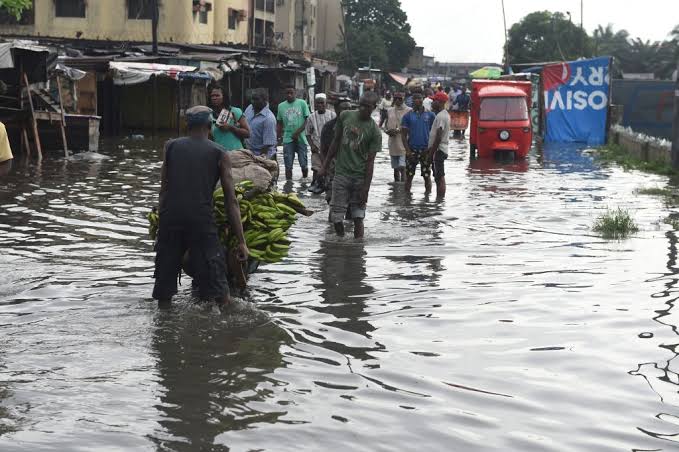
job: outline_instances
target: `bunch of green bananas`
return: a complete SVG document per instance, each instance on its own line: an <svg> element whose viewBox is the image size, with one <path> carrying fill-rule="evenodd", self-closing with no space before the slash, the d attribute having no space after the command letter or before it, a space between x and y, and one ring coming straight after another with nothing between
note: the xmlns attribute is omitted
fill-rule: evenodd
<svg viewBox="0 0 679 452"><path fill-rule="evenodd" d="M252 181L244 181L235 186L236 196L239 203L240 213L244 234L251 258L264 263L275 263L287 257L290 244L287 235L288 229L296 222L298 213L309 215L310 213L296 195L277 192L254 193ZM220 186L214 193L214 215L222 243L229 248L236 248L237 240L230 230L224 209L224 195ZM155 209L148 215L149 223L149 233L154 240L158 225L158 215Z"/></svg>

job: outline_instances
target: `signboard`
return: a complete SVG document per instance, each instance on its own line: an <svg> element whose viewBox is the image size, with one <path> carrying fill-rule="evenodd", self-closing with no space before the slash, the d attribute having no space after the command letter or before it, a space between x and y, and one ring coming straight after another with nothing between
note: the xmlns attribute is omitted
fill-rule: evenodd
<svg viewBox="0 0 679 452"><path fill-rule="evenodd" d="M579 142L591 145L600 145L605 143L610 88L610 57L590 59L545 66L543 72L544 102L546 121L545 142Z"/></svg>

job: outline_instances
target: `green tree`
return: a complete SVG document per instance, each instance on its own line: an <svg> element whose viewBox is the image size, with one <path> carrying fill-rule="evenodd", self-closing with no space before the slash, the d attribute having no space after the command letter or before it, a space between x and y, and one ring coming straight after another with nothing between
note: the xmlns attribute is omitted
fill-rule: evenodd
<svg viewBox="0 0 679 452"><path fill-rule="evenodd" d="M614 30L610 24L605 27L600 26L594 31L593 38L594 56L612 56L614 60L613 71L614 77L619 77L625 73L653 73L656 78L669 78L676 68L679 55L679 26L670 33L671 39L662 42L658 41L653 42L639 38L632 40L626 30Z"/></svg>
<svg viewBox="0 0 679 452"><path fill-rule="evenodd" d="M415 42L411 35L411 29L406 14L401 8L400 0L341 0L345 13L345 30L347 46L345 60L353 62L353 69L361 65L367 64L367 61L361 61L358 54L373 53L373 66L394 70L399 70L405 66L415 46ZM366 40L366 36L371 36L372 40ZM369 49L364 49L359 46L365 46Z"/></svg>
<svg viewBox="0 0 679 452"><path fill-rule="evenodd" d="M574 24L563 14L559 12L553 13L549 11L538 11L529 14L511 27L508 33L508 52L511 63L531 63L555 61L572 60L585 56L591 56L591 39L584 30Z"/></svg>
<svg viewBox="0 0 679 452"><path fill-rule="evenodd" d="M380 30L373 26L368 26L358 29L348 26L347 35L347 44L350 51L350 58L343 67L350 70L354 70L359 67L371 65L376 68L382 68L387 66L388 62L388 56L386 44L381 34Z"/></svg>
<svg viewBox="0 0 679 452"><path fill-rule="evenodd" d="M0 0L0 9L3 9L17 18L17 20L21 17L21 13L25 10L32 8L32 0Z"/></svg>

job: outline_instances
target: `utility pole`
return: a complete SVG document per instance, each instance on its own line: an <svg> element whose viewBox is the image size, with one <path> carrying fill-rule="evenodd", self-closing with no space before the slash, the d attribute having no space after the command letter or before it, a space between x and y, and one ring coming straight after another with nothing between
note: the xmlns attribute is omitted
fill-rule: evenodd
<svg viewBox="0 0 679 452"><path fill-rule="evenodd" d="M675 83L674 98L674 108L672 144L672 165L675 170L679 169L679 63L677 66L677 79Z"/></svg>
<svg viewBox="0 0 679 452"><path fill-rule="evenodd" d="M158 29L159 15L158 0L151 0L152 16L152 51L153 55L158 55Z"/></svg>
<svg viewBox="0 0 679 452"><path fill-rule="evenodd" d="M508 46L508 42L507 27L505 9L504 0L501 0L503 19L504 27L505 49L505 64L507 69L509 69L510 65L509 54Z"/></svg>
<svg viewBox="0 0 679 452"><path fill-rule="evenodd" d="M584 0L581 0L581 9L581 21L580 25L581 29L581 54L584 59L585 56L585 51L584 46L585 38L584 21L583 17L584 7Z"/></svg>

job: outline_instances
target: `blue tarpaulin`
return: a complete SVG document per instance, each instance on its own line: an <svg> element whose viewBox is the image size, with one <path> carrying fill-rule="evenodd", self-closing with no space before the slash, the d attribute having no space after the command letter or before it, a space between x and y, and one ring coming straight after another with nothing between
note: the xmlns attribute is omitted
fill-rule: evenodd
<svg viewBox="0 0 679 452"><path fill-rule="evenodd" d="M546 123L545 142L575 142L597 145L605 144L606 138L606 128L609 102L610 70L610 56L592 59L575 61L545 66L542 73L543 80Z"/></svg>

